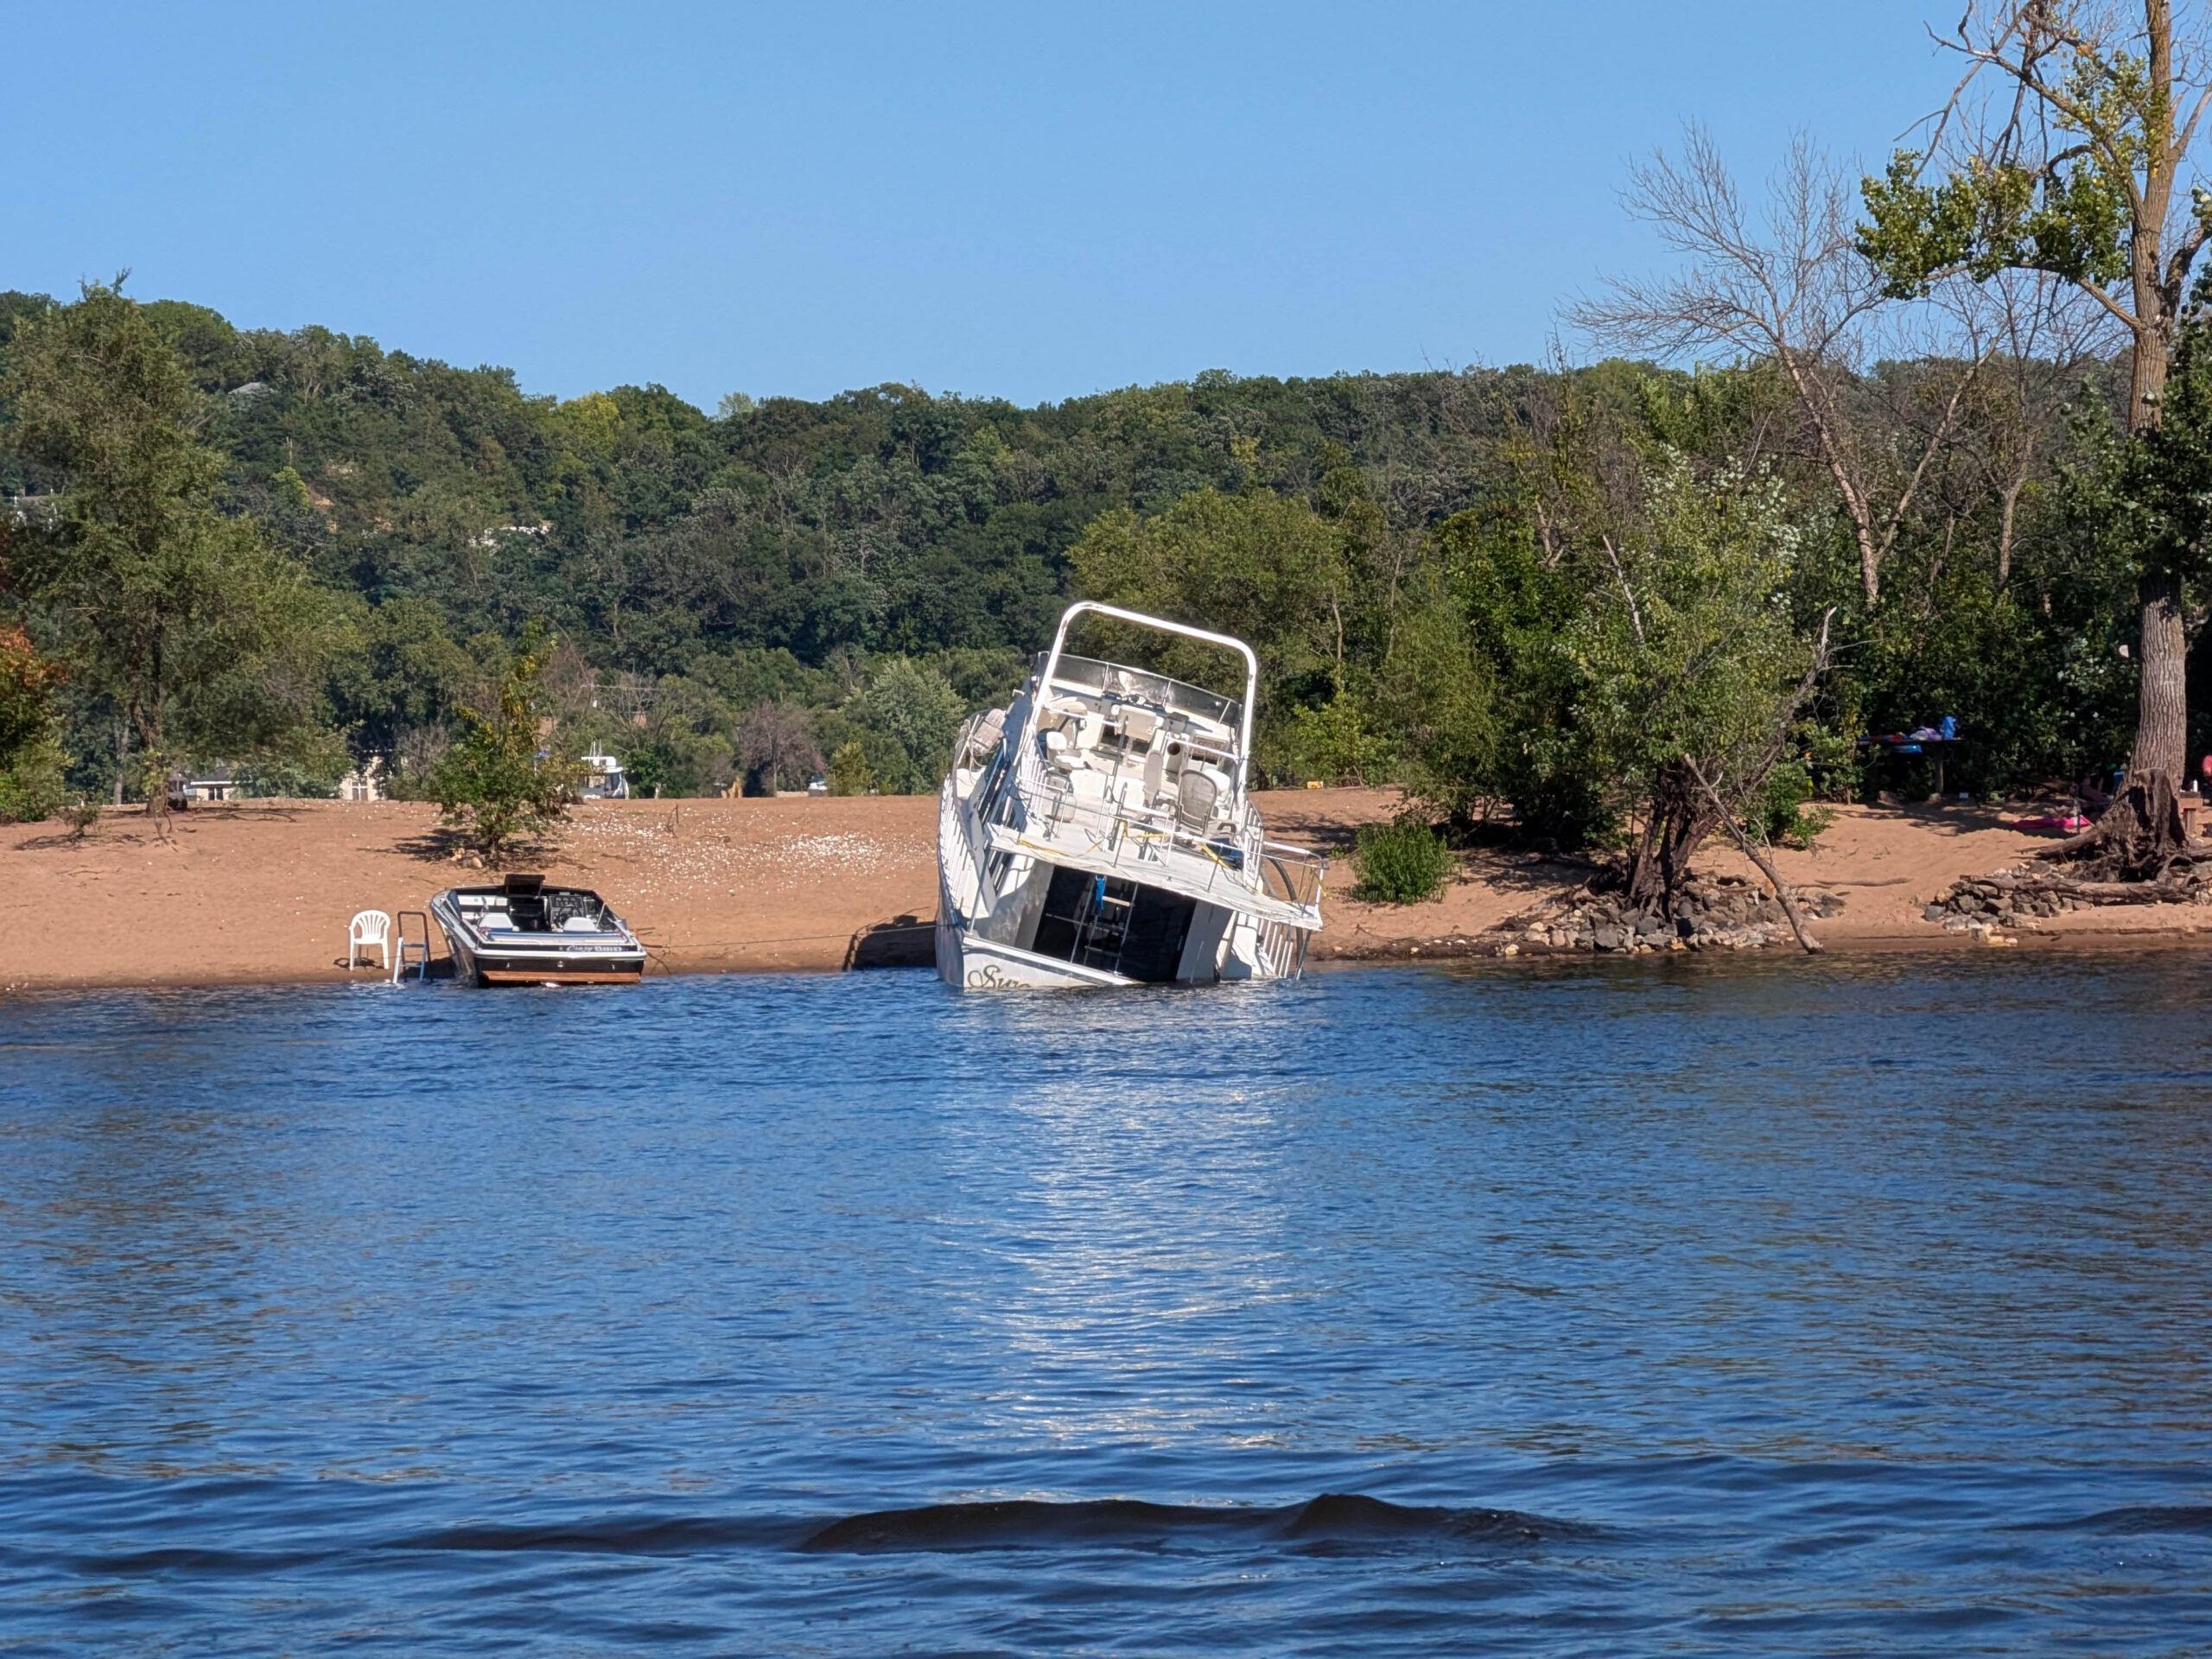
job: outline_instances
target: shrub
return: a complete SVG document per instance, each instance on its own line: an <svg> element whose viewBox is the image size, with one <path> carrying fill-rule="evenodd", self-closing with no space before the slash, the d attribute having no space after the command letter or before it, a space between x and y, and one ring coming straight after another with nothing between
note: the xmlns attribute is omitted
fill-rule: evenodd
<svg viewBox="0 0 2212 1659"><path fill-rule="evenodd" d="M1360 829L1356 844L1361 877L1351 896L1370 902L1410 904L1430 899L1439 893L1452 871L1452 855L1442 837L1425 821L1408 815L1386 825L1371 825Z"/></svg>
<svg viewBox="0 0 2212 1659"><path fill-rule="evenodd" d="M1809 849L1819 835L1830 825L1836 815L1834 807L1811 804L1815 792L1809 767L1802 761L1786 761L1776 766L1764 790L1757 809L1758 826L1767 840Z"/></svg>
<svg viewBox="0 0 2212 1659"><path fill-rule="evenodd" d="M26 745L16 752L10 764L0 769L0 822L34 823L52 817L60 809L67 798L64 785L65 756L59 744L49 737Z"/></svg>
<svg viewBox="0 0 2212 1659"><path fill-rule="evenodd" d="M836 748L830 759L826 780L828 791L832 795L848 796L866 794L875 784L863 743L855 740Z"/></svg>

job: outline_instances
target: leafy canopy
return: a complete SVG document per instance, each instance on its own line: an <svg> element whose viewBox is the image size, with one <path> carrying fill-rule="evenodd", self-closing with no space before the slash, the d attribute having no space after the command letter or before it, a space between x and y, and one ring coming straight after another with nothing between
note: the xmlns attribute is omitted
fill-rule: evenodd
<svg viewBox="0 0 2212 1659"><path fill-rule="evenodd" d="M226 516L217 505L224 457L198 437L199 400L181 363L148 315L111 286L87 285L79 302L18 320L0 393L14 411L14 448L62 480L54 512L33 517L12 537L7 575L15 599L58 642L59 654L81 690L111 699L135 727L150 776L191 753L240 753L283 743L315 719L319 695L318 666L331 638L331 609L302 566L270 546L252 519Z"/></svg>

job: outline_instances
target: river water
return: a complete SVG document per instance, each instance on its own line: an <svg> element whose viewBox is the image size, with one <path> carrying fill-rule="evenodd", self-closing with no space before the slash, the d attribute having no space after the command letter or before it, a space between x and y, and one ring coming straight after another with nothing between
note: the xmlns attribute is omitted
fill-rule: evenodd
<svg viewBox="0 0 2212 1659"><path fill-rule="evenodd" d="M1986 956L1324 971L1295 986L1097 995L959 996L925 975L669 979L598 994L353 986L30 998L0 1004L0 1652L1008 1650L2204 1652L2212 1642L2212 969L2195 959Z"/></svg>

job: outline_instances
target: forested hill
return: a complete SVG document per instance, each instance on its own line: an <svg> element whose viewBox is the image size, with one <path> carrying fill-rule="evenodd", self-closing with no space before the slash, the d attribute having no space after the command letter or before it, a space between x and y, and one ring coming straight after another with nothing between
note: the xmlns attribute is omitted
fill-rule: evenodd
<svg viewBox="0 0 2212 1659"><path fill-rule="evenodd" d="M1122 505L1151 514L1196 489L1310 491L1332 463L1347 456L1381 484L1399 524L1433 524L1473 500L1513 374L1370 375L1285 381L1205 372L1190 383L1116 391L1029 409L889 384L816 402L729 397L714 417L656 385L621 387L564 402L527 395L505 368L460 369L315 327L292 333L238 330L205 308L161 301L146 308L184 356L215 410L207 435L229 454L235 503L310 552L320 574L378 604L408 596L434 601L455 632L512 632L531 615L548 618L606 664L655 675L683 671L705 653L779 646L816 665L836 653L1039 646L1068 595L1067 550L1102 510Z"/></svg>
<svg viewBox="0 0 2212 1659"><path fill-rule="evenodd" d="M1078 592L1234 632L1260 652L1263 776L1402 781L1452 813L1492 798L1565 841L1615 824L1651 721L1631 711L1656 686L1727 694L1752 633L1779 626L1770 663L1739 677L1763 687L1833 609L1840 655L1797 747L1848 757L1850 735L1953 714L1980 734L1968 780L2037 780L2103 760L2126 731L2126 552L2069 534L2064 479L2110 365L2012 365L1959 403L1959 365L1938 360L1821 371L1863 486L1897 505L1880 606L1860 597L1859 556L1802 397L1763 363L1694 375L1631 363L1281 380L1219 372L1030 408L889 384L818 402L728 396L713 416L652 385L560 400L528 395L508 369L461 369L325 329L240 331L206 308L91 289L79 303L0 295L0 381L50 411L36 435L0 399L0 491L29 559L0 574L1 623L44 655L72 788L137 791L144 760L243 763L253 788L313 792L369 754L424 779L534 626L558 639L546 680L575 746L613 747L642 785L671 793L791 785L830 761L835 787L928 790L964 710L1004 696ZM54 455L93 454L105 410L124 410L219 473L202 527L175 541L231 598L229 621L189 622L168 603L158 561L113 567L151 585L103 607L92 521L46 533L20 497L98 505ZM1738 630L1738 643L1667 671L1605 652L1634 582L1685 620ZM190 674L138 653L130 631L156 618L209 666ZM1721 705L1683 707L1691 728L1719 730ZM208 525L251 526L234 546Z"/></svg>

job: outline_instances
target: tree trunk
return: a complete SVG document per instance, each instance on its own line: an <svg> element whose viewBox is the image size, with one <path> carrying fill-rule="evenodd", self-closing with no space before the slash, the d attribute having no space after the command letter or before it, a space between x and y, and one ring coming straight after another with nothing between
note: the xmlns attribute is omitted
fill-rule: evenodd
<svg viewBox="0 0 2212 1659"><path fill-rule="evenodd" d="M2161 423L2161 407L2168 370L2169 344L2162 315L2163 299L2152 289L2149 297L2150 309L2148 325L2137 328L2132 355L2129 425L2130 434L2138 435L2158 429Z"/></svg>
<svg viewBox="0 0 2212 1659"><path fill-rule="evenodd" d="M2120 795L2092 829L2083 834L2039 850L2037 859L2075 862L2077 875L2114 881L2156 881L2163 879L2176 859L2188 851L2178 798L2167 774L2154 771L2132 772Z"/></svg>
<svg viewBox="0 0 2212 1659"><path fill-rule="evenodd" d="M2139 722L2126 785L2087 840L2082 854L2120 880L2156 879L2185 845L2178 811L2171 804L2187 765L2186 635L2182 615L2183 586L2178 575L2146 572L2139 578ZM2139 317L2131 370L2130 435L2139 441L2159 426L2170 344L2159 296L2144 282L2140 266L2143 242L2139 237L2137 290Z"/></svg>
<svg viewBox="0 0 2212 1659"><path fill-rule="evenodd" d="M2018 504L2026 480L2023 477L2013 480L2001 493L2001 513L1998 548L1997 571L1997 585L2001 591L2009 582Z"/></svg>
<svg viewBox="0 0 2212 1659"><path fill-rule="evenodd" d="M1633 907L1673 918L1677 891L1688 876L1691 860L1720 821L1690 770L1678 762L1664 767L1654 783L1646 829L1628 869L1627 902Z"/></svg>
<svg viewBox="0 0 2212 1659"><path fill-rule="evenodd" d="M2108 855L2126 865L2122 879L2139 879L2147 871L2160 870L2183 844L2177 812L2165 809L2187 766L2185 639L2181 613L2182 586L2179 576L2147 573L2139 578L2139 725L2126 789L2097 827L2107 832ZM2134 306L2128 426L2138 440L2161 425L2163 397L2168 375L2172 321L2168 295L2162 287L2163 235L2181 158L2175 148L2171 0L2144 0L2148 80L2158 100L2145 118L2145 167L2130 238L2130 275Z"/></svg>
<svg viewBox="0 0 2212 1659"><path fill-rule="evenodd" d="M2097 855L2123 880L2154 879L2185 845L2177 811L2164 809L2185 773L2187 760L2186 690L2186 637L2182 617L2182 582L2177 575L2145 573L2138 581L2139 628L2139 723L2126 787L2096 826L2103 844ZM2129 426L2132 437L2139 440L2160 427L2171 345L2170 319L2158 285L2159 228L2171 185L2171 162L2153 166L2147 204L2157 216L2138 225L2132 251L2136 322L2131 365ZM2153 76L2168 69L2161 0L2149 0Z"/></svg>
<svg viewBox="0 0 2212 1659"><path fill-rule="evenodd" d="M1802 949L1808 954L1817 953L1823 948L1810 932L1787 885L1783 881L1772 862L1753 845L1732 814L1727 810L1713 785L1694 762L1686 759L1685 764L1714 807L1720 824L1726 828L1741 852L1764 875Z"/></svg>
<svg viewBox="0 0 2212 1659"><path fill-rule="evenodd" d="M2138 593L2140 613L2140 676L2139 696L2139 727L2130 765L2131 772L2145 774L2162 773L2171 781L2184 777L2187 757L2186 699L2186 641L2182 616L2182 582L2177 575L2146 574L2139 580Z"/></svg>

